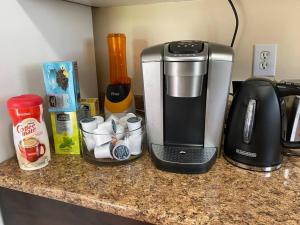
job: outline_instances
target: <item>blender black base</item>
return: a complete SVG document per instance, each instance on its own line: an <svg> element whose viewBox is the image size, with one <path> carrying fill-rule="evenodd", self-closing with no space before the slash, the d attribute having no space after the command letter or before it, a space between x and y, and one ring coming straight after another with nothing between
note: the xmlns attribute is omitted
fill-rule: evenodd
<svg viewBox="0 0 300 225"><path fill-rule="evenodd" d="M151 153L152 158L157 168L163 170L171 172L189 174L193 174L204 173L208 172L215 162L217 157L217 148L208 148L197 146L198 147L184 146L167 146L152 144Z"/></svg>

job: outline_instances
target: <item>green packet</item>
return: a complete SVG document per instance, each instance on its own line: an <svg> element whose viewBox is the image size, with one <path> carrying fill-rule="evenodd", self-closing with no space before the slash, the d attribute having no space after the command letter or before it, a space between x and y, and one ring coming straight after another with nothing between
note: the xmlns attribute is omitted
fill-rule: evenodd
<svg viewBox="0 0 300 225"><path fill-rule="evenodd" d="M51 121L54 141L55 153L58 154L80 154L80 150L81 142L80 132L78 124L77 119L78 116L76 112L51 112Z"/></svg>

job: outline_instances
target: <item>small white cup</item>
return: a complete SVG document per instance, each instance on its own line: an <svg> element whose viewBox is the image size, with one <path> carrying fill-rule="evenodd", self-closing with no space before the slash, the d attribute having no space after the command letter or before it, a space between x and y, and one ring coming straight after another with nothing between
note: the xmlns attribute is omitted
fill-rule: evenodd
<svg viewBox="0 0 300 225"><path fill-rule="evenodd" d="M89 151L93 150L95 146L95 142L93 138L94 137L84 137L84 141L88 150Z"/></svg>
<svg viewBox="0 0 300 225"><path fill-rule="evenodd" d="M97 121L97 125L103 123L104 122L104 118L101 116L93 116L93 119L94 117Z"/></svg>
<svg viewBox="0 0 300 225"><path fill-rule="evenodd" d="M119 119L119 124L125 127L126 129L127 125L127 119L131 118L132 117L136 117L136 115L132 113L127 113L127 114Z"/></svg>
<svg viewBox="0 0 300 225"><path fill-rule="evenodd" d="M95 158L112 158L111 151L112 146L111 143L109 143L104 145L98 146L96 146L94 150L94 154Z"/></svg>
<svg viewBox="0 0 300 225"><path fill-rule="evenodd" d="M142 131L140 128L141 128L141 123L142 119L138 117L132 117L127 119L127 123L128 129L130 133L130 135L141 135Z"/></svg>
<svg viewBox="0 0 300 225"><path fill-rule="evenodd" d="M105 130L109 133L112 134L116 133L116 124L115 120L111 119L113 120L106 121L100 124L98 124L98 128L104 130Z"/></svg>
<svg viewBox="0 0 300 225"><path fill-rule="evenodd" d="M90 137L91 135L92 134L88 134L93 132L92 131L97 128L97 120L94 118L83 118L85 119L81 119L80 122L82 129L82 130L86 132L83 132L83 133L85 137ZM88 133L86 133L87 131Z"/></svg>
<svg viewBox="0 0 300 225"><path fill-rule="evenodd" d="M138 155L142 153L142 137L143 139L142 135L132 135L130 136L129 136L127 140L130 151L130 154L134 155Z"/></svg>
<svg viewBox="0 0 300 225"><path fill-rule="evenodd" d="M116 138L119 140L123 138L125 134L125 127L119 124L117 124L116 127Z"/></svg>
<svg viewBox="0 0 300 225"><path fill-rule="evenodd" d="M96 146L100 146L109 142L112 140L112 136L111 136L110 132L105 129L100 127L101 128L97 127L99 128L93 130L93 139L95 143Z"/></svg>
<svg viewBox="0 0 300 225"><path fill-rule="evenodd" d="M119 140L116 144L112 151L112 154L113 158L119 161L123 161L128 159L130 156L130 150L128 146L125 141L121 140Z"/></svg>

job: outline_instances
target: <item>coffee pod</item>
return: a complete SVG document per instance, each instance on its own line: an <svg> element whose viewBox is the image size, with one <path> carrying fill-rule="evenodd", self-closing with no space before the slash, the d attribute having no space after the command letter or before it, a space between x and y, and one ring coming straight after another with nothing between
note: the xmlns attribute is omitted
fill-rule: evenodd
<svg viewBox="0 0 300 225"><path fill-rule="evenodd" d="M113 158L119 161L123 161L129 159L130 155L130 151L128 147L128 146L125 141L121 140L119 140L116 144L112 151L112 154Z"/></svg>
<svg viewBox="0 0 300 225"><path fill-rule="evenodd" d="M89 151L93 150L95 146L95 142L93 138L91 137L84 137L84 141L88 150Z"/></svg>
<svg viewBox="0 0 300 225"><path fill-rule="evenodd" d="M133 155L138 155L142 153L142 137L143 139L142 135L132 135L130 136L129 136L127 140L130 151L130 154Z"/></svg>
<svg viewBox="0 0 300 225"><path fill-rule="evenodd" d="M95 158L112 158L111 151L112 147L111 143L107 143L107 144L99 146L96 146L94 150L94 154Z"/></svg>
<svg viewBox="0 0 300 225"><path fill-rule="evenodd" d="M89 117L87 118L81 119L80 122L82 129L83 130L90 133L93 132L91 131L97 128L97 120L95 118Z"/></svg>
<svg viewBox="0 0 300 225"><path fill-rule="evenodd" d="M106 121L100 124L98 124L98 128L106 131L111 134L115 134L116 132L116 124L115 120L108 120L110 121Z"/></svg>
<svg viewBox="0 0 300 225"><path fill-rule="evenodd" d="M80 120L80 123L83 131L86 131L84 132L83 133L85 137L89 137L92 135L88 133L92 133L93 130L97 128L97 120L94 118L88 117L90 118L85 118Z"/></svg>
<svg viewBox="0 0 300 225"><path fill-rule="evenodd" d="M136 115L132 113L127 113L127 114L119 119L119 124L125 127L127 127L127 119L131 118L132 117L136 117Z"/></svg>
<svg viewBox="0 0 300 225"><path fill-rule="evenodd" d="M112 136L111 136L110 132L105 129L100 127L100 128L98 127L97 129L93 130L93 139L95 143L96 146L99 146L107 143L111 141L112 140Z"/></svg>
<svg viewBox="0 0 300 225"><path fill-rule="evenodd" d="M120 119L116 116L112 114L104 121L112 121L113 120L117 123L119 120Z"/></svg>
<svg viewBox="0 0 300 225"><path fill-rule="evenodd" d="M95 118L97 122L97 124L100 124L104 122L104 118L101 116L93 116L93 118Z"/></svg>
<svg viewBox="0 0 300 225"><path fill-rule="evenodd" d="M119 124L117 125L116 126L116 138L119 140L123 138L125 134L125 127Z"/></svg>
<svg viewBox="0 0 300 225"><path fill-rule="evenodd" d="M133 113L128 113L125 115L129 118L131 117L135 117L137 116Z"/></svg>
<svg viewBox="0 0 300 225"><path fill-rule="evenodd" d="M127 120L127 124L129 132L130 130L130 135L140 135L142 131L141 131L140 127L141 129L141 123L142 119L138 117L132 117L128 119Z"/></svg>

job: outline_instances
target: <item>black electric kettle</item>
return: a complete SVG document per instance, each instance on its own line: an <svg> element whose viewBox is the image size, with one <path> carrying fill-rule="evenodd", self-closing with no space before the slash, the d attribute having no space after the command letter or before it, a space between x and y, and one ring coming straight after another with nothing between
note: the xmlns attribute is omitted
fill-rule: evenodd
<svg viewBox="0 0 300 225"><path fill-rule="evenodd" d="M247 169L259 171L271 171L280 168L282 160L282 155L283 147L292 148L300 148L300 142L290 142L286 141L286 114L285 103L283 97L293 95L300 95L300 86L292 83L278 83L266 79L256 78L252 78L243 82L234 96L228 117L225 134L224 153L225 158L234 165Z"/></svg>

